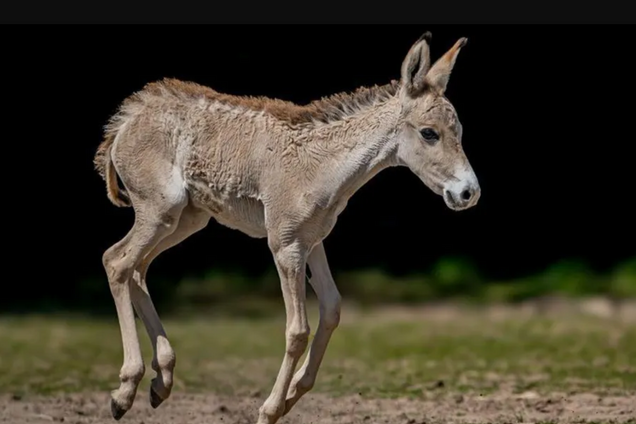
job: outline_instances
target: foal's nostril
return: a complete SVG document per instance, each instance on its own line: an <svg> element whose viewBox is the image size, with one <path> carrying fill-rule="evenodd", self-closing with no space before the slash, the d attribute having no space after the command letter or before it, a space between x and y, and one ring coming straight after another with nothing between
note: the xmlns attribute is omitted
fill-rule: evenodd
<svg viewBox="0 0 636 424"><path fill-rule="evenodd" d="M461 196L462 200L467 201L471 198L471 191L467 189L466 189L462 191Z"/></svg>

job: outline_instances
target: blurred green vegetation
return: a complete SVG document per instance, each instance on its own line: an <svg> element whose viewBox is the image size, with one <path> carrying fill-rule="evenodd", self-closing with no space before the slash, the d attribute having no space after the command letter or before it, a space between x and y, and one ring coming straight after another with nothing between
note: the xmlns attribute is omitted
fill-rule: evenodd
<svg viewBox="0 0 636 424"><path fill-rule="evenodd" d="M533 298L548 296L580 297L593 296L605 296L615 299L636 297L636 257L621 263L608 273L597 273L583 262L575 260L565 260L554 264L536 275L530 275L507 281L493 281L483 278L474 264L465 258L446 258L438 262L427 273L395 276L378 269L366 269L336 273L334 277L343 296L352 301L362 304L400 303L404 304L453 299L472 302L517 302ZM235 273L211 272L199 278L186 279L177 286L172 300L177 304L196 305L210 304L230 298L245 299L252 297L278 299L280 295L278 276L273 271L258 278L251 278Z"/></svg>
<svg viewBox="0 0 636 424"><path fill-rule="evenodd" d="M345 300L364 306L384 304L410 304L448 300L478 303L495 302L519 302L534 298L552 296L572 297L603 296L614 299L636 298L636 256L605 272L597 272L589 267L585 262L571 259L555 263L538 273L504 281L495 281L483 277L473 262L464 258L444 258L424 273L398 276L379 269L362 269L333 273L339 289ZM214 308L221 306L232 310L248 310L267 301L282 302L278 277L273 266L268 272L256 276L241 272L217 269L177 281L166 278L150 269L148 277L151 294L156 305L165 312ZM45 304L17 304L3 312L41 312L78 309L89 310L93 313L112 313L113 303L105 277L84 281L73 289L74 299L64 304L52 302ZM313 291L308 289L308 297L314 297Z"/></svg>

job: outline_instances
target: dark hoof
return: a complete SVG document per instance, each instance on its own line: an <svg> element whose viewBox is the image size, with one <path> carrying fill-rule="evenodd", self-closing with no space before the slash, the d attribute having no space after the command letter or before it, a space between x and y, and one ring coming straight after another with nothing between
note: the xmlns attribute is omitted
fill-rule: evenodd
<svg viewBox="0 0 636 424"><path fill-rule="evenodd" d="M124 416L127 411L128 410L124 409L117 404L114 399L111 398L111 405L110 403L111 409L111 413L113 417L115 420L119 420Z"/></svg>
<svg viewBox="0 0 636 424"><path fill-rule="evenodd" d="M152 407L152 408L156 409L163 401L163 399L159 397L159 395L155 392L153 388L151 386L150 391L150 403Z"/></svg>

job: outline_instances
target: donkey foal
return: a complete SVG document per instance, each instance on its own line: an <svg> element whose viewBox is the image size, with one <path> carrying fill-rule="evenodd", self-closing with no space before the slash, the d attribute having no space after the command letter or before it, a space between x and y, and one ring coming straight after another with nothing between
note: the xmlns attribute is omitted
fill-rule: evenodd
<svg viewBox="0 0 636 424"><path fill-rule="evenodd" d="M134 208L135 222L127 235L104 253L103 258L119 321L124 355L119 388L111 393L111 408L114 419L120 419L131 407L145 370L134 320L134 309L143 322L153 347L152 368L157 372L150 389L150 404L155 408L170 396L176 357L148 292L145 273L155 257L207 226L211 219L256 238L267 238L280 279L286 312L286 345L280 369L271 393L259 409L258 424L272 424L288 412L301 397L312 388L328 344L340 318L340 295L331 274L322 241L327 237L350 198L361 186L386 167L407 166L454 211L475 206L480 196L480 186L461 146L462 128L455 110L444 94L456 57L466 41L464 37L431 66L429 51L430 33L426 33L411 47L401 66L401 81L331 96L302 106L276 99L231 96L197 84L170 79L152 83L124 100L119 110L110 120L94 159L95 167L105 181L109 200L117 206ZM317 330L305 361L294 375L298 362L307 347L310 330L305 308L305 265L309 265L312 275L310 283L319 300L320 316Z"/></svg>

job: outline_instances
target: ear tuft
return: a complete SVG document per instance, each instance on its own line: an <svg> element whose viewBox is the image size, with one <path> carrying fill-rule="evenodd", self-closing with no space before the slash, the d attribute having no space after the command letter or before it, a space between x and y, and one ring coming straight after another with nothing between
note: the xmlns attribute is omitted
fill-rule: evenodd
<svg viewBox="0 0 636 424"><path fill-rule="evenodd" d="M432 37L432 33L429 31L427 31L415 42L418 43L424 40L428 43L431 43Z"/></svg>

